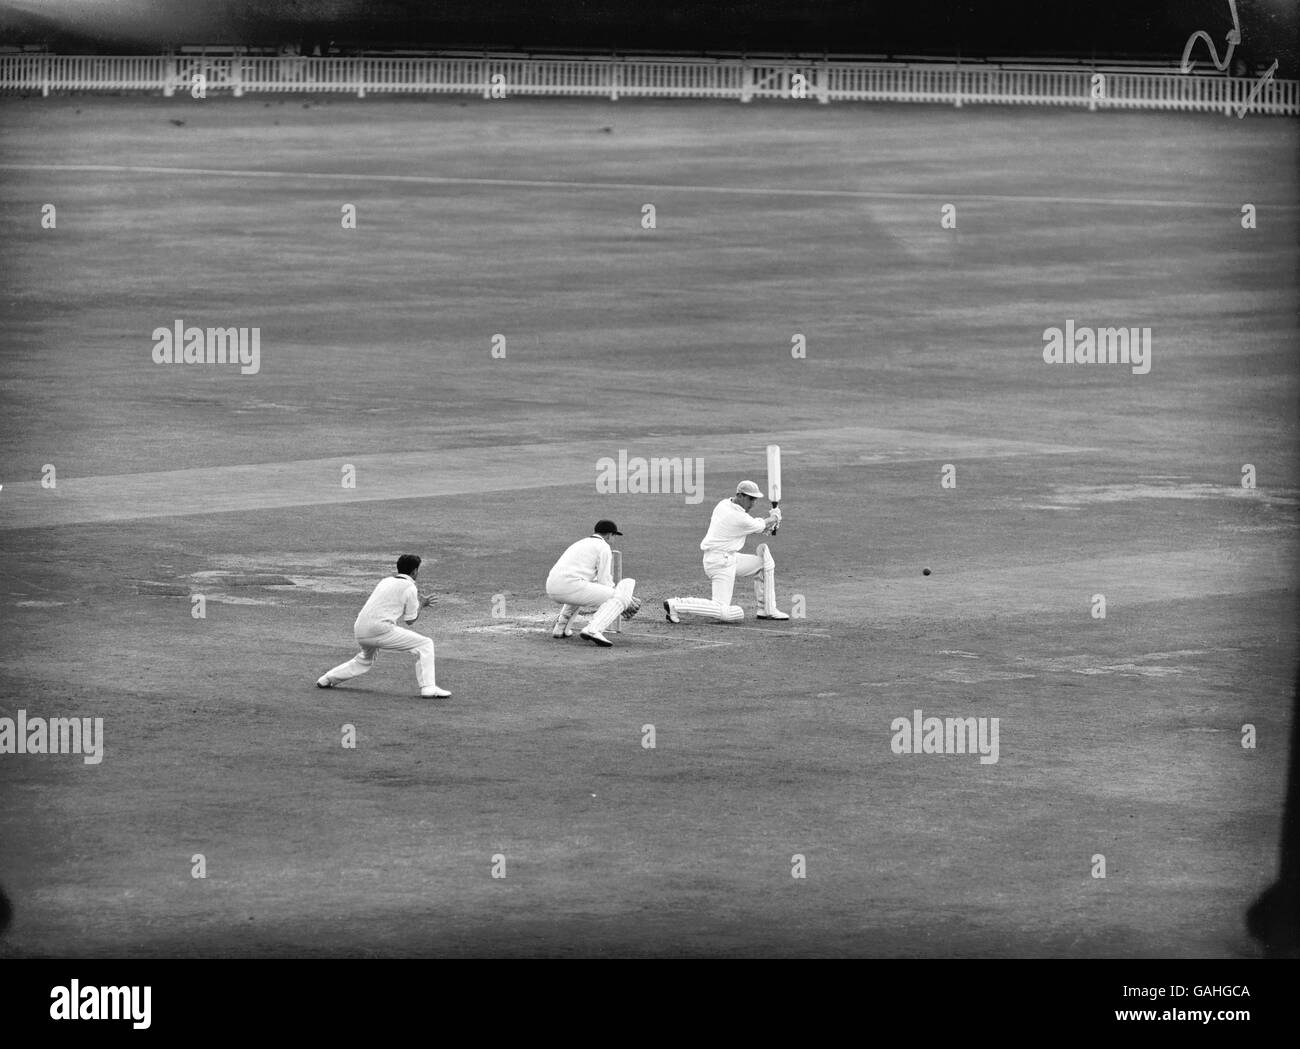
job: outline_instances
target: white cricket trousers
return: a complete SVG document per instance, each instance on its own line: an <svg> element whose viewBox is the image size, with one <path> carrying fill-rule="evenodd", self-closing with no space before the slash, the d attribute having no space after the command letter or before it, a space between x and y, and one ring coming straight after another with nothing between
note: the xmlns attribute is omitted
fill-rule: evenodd
<svg viewBox="0 0 1300 1049"><path fill-rule="evenodd" d="M324 675L331 683L335 684L360 676L371 669L379 650L405 651L413 652L417 658L416 675L420 689L436 687L435 666L435 650L433 640L427 636L406 628L393 626L378 633L356 633L356 639L361 651L351 660L330 670Z"/></svg>
<svg viewBox="0 0 1300 1049"><path fill-rule="evenodd" d="M721 551L707 551L703 557L703 568L712 585L712 598L672 598L675 611L728 622L738 622L744 619L743 608L731 604L736 578L754 578L756 600L759 614L766 614L776 608L775 589L775 563L766 544L759 544L754 555Z"/></svg>
<svg viewBox="0 0 1300 1049"><path fill-rule="evenodd" d="M547 580L546 591L549 598L562 606L561 614L566 620L574 614L578 608L594 606L596 610L589 621L587 629L602 632L610 627L618 616L629 606L634 592L635 579L625 578L616 586L608 586L591 581L549 576Z"/></svg>

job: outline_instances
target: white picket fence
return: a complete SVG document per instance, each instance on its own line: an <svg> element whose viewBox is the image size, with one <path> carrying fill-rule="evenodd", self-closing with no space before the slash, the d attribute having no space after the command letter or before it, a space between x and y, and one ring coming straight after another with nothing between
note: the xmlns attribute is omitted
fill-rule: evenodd
<svg viewBox="0 0 1300 1049"><path fill-rule="evenodd" d="M0 91L33 93L120 91L191 92L199 82L207 92L253 93L304 92L471 94L491 98L518 96L585 96L617 98L764 99L842 101L1083 106L1092 109L1150 109L1300 116L1300 81L1181 73L1175 70L1066 66L1062 63L964 63L661 58L461 57L64 56L41 54L0 54Z"/></svg>

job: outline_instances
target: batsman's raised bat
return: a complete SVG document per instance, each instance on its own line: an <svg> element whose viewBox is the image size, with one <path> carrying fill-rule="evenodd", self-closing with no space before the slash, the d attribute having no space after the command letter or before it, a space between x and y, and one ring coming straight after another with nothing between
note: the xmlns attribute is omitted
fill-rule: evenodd
<svg viewBox="0 0 1300 1049"><path fill-rule="evenodd" d="M767 446L767 474L768 496L771 506L776 509L781 499L781 455L779 445L773 444ZM775 535L779 527L779 521L772 529L771 534Z"/></svg>

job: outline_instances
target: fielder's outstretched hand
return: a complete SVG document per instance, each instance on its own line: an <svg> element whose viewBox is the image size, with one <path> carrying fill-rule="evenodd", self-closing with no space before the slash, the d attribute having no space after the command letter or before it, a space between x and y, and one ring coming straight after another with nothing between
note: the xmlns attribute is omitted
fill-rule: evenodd
<svg viewBox="0 0 1300 1049"><path fill-rule="evenodd" d="M437 602L437 598L435 594L430 594L423 599L422 604L425 607L431 607Z"/></svg>

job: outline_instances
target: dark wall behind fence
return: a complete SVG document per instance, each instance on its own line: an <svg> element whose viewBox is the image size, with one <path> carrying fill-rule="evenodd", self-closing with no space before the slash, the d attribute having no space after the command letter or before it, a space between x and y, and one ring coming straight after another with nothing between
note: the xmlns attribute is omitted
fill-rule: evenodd
<svg viewBox="0 0 1300 1049"><path fill-rule="evenodd" d="M1229 0L893 0L550 0L127 0L113 5L87 0L0 0L0 43L46 45L55 50L146 52L187 44L323 47L344 50L391 47L450 48L822 52L838 54L1125 57L1178 59L1190 33L1203 28L1214 39L1221 55L1232 21ZM1253 68L1280 59L1286 72L1295 70L1298 5L1292 0L1236 0L1243 36L1235 54ZM1209 52L1200 44L1196 55L1207 65Z"/></svg>

